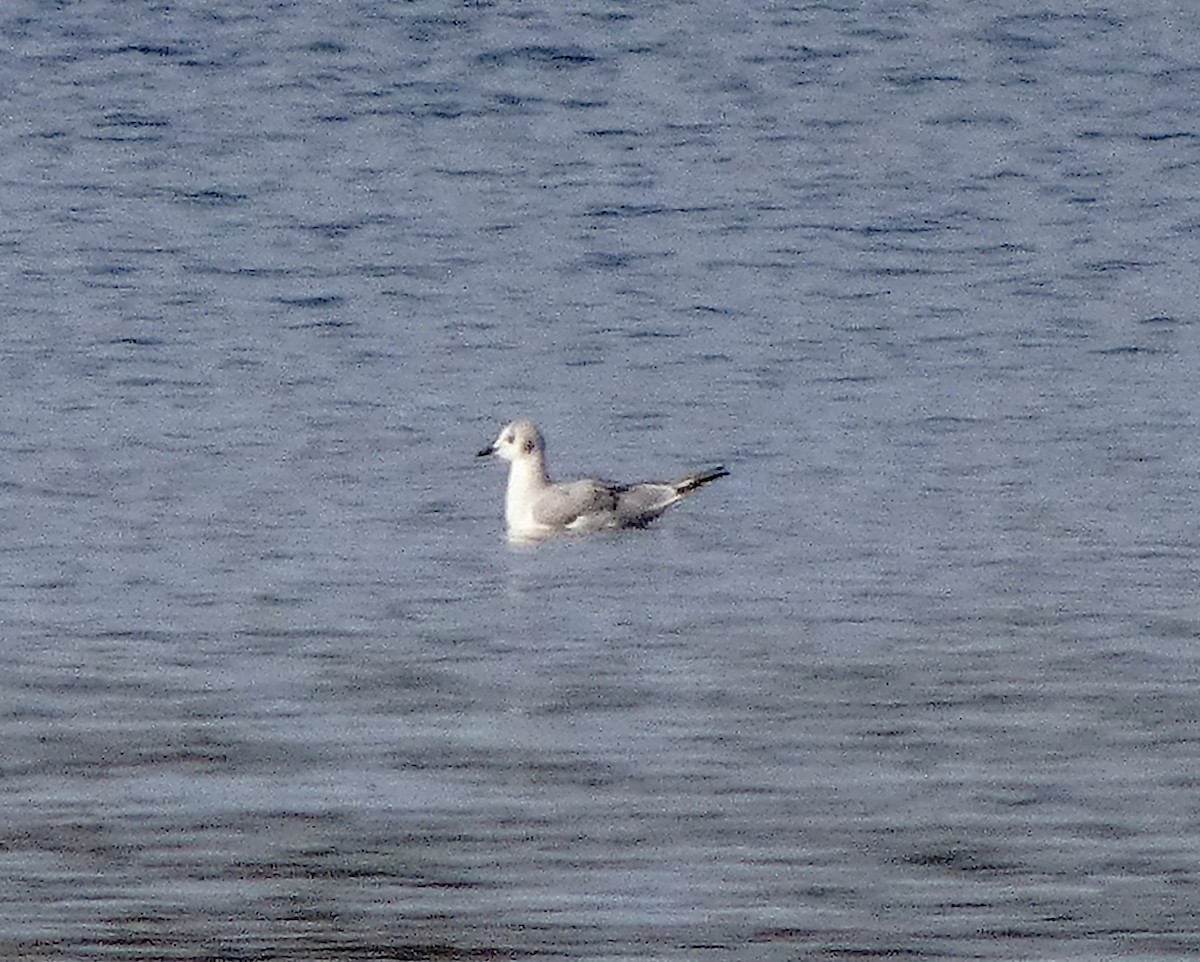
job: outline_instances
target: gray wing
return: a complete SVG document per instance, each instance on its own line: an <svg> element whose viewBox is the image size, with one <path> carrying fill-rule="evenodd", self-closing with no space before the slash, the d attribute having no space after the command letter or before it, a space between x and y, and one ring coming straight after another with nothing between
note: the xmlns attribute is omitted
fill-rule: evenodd
<svg viewBox="0 0 1200 962"><path fill-rule="evenodd" d="M729 474L722 466L695 473L674 482L645 482L618 488L617 521L621 526L643 527L663 514L667 509L695 491L711 482Z"/></svg>
<svg viewBox="0 0 1200 962"><path fill-rule="evenodd" d="M646 482L629 486L618 493L617 513L618 523L624 526L640 527L654 520L681 497L677 485L669 483Z"/></svg>
<svg viewBox="0 0 1200 962"><path fill-rule="evenodd" d="M615 487L594 479L588 479L569 483L555 484L540 495L534 507L534 519L540 523L557 527L565 527L585 515L611 513L617 508L618 493Z"/></svg>

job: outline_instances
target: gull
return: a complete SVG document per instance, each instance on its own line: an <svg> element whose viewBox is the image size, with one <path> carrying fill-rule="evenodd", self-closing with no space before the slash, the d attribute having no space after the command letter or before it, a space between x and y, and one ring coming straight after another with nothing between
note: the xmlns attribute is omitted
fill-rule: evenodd
<svg viewBox="0 0 1200 962"><path fill-rule="evenodd" d="M505 505L505 515L509 539L516 541L532 541L567 532L583 533L616 528L642 528L659 517L669 508L693 492L728 473L722 466L695 473L673 482L643 482L625 485L590 478L564 483L553 483L548 476L545 444L537 426L530 420L516 420L504 427L494 443L479 452L478 457L497 455L510 463Z"/></svg>

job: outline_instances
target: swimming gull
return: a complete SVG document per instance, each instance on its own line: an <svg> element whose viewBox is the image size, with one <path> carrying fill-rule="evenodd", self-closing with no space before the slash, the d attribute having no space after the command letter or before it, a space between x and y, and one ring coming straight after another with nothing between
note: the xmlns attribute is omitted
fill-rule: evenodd
<svg viewBox="0 0 1200 962"><path fill-rule="evenodd" d="M614 528L643 528L691 493L728 473L722 466L695 473L673 482L643 482L625 485L590 478L564 483L551 482L547 470L545 445L538 427L530 420L518 420L506 425L493 444L479 452L479 458L495 454L510 462L505 508L505 517L510 539L517 541L535 540L566 532L589 532Z"/></svg>

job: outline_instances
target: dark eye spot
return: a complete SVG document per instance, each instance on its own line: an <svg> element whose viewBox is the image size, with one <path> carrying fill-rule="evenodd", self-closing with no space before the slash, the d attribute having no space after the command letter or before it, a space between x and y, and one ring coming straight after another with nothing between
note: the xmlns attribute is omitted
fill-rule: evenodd
<svg viewBox="0 0 1200 962"><path fill-rule="evenodd" d="M514 442L515 438L514 434L510 433L505 437L505 443L511 444Z"/></svg>

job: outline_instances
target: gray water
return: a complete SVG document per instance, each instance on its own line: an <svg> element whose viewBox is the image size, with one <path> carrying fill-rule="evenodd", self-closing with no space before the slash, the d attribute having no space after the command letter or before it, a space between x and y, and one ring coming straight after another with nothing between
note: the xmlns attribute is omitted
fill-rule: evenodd
<svg viewBox="0 0 1200 962"><path fill-rule="evenodd" d="M6 0L0 11L0 219L3 419L0 423L0 957L7 959L1180 959L1200 954L1200 523L1197 518L1200 459L1200 11L1192 4L976 3L235 3ZM733 472L648 530L520 549L503 538L503 469L472 457L517 415L541 421L555 470L635 480L725 462Z"/></svg>

